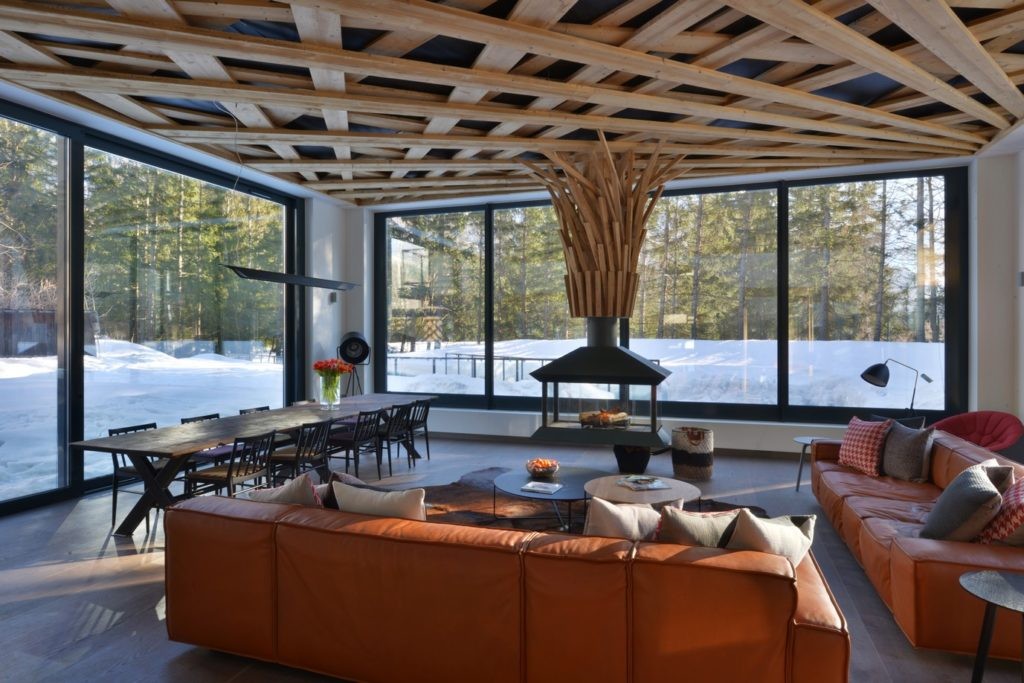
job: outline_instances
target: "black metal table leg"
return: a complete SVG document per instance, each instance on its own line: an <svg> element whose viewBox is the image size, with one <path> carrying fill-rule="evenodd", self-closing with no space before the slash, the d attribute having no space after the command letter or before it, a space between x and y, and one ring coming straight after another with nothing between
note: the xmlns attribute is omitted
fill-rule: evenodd
<svg viewBox="0 0 1024 683"><path fill-rule="evenodd" d="M984 675L984 671L991 640L993 630L996 605L987 601L985 609L980 637L972 674L972 683L981 683Z"/></svg>
<svg viewBox="0 0 1024 683"><path fill-rule="evenodd" d="M174 496L170 493L169 488L173 480L188 461L189 457L174 458L167 460L159 470L155 468L150 457L137 454L128 454L129 459L137 471L145 487L145 491L114 532L115 535L130 536L154 507L165 508L175 502Z"/></svg>
<svg viewBox="0 0 1024 683"><path fill-rule="evenodd" d="M802 447L798 468L798 475L796 483L796 491L799 491L801 483L802 477L802 472L804 464L806 454L807 450L809 444L804 444Z"/></svg>

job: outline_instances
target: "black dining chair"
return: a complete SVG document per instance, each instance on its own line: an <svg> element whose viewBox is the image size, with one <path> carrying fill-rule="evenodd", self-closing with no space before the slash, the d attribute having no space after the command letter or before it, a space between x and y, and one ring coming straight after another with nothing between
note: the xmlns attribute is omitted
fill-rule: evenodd
<svg viewBox="0 0 1024 683"><path fill-rule="evenodd" d="M414 450L410 442L411 438L410 419L414 403L393 405L386 413L382 420L378 434L382 448L386 447L388 462L389 476L392 476L392 446L394 442L397 453L398 446L403 446L406 451L408 465L413 467L413 456Z"/></svg>
<svg viewBox="0 0 1024 683"><path fill-rule="evenodd" d="M233 443L231 456L227 463L214 466L186 473L186 496L189 497L212 490L219 493L221 489L226 488L229 496L234 496L239 486L251 482L256 482L251 488L260 488L260 480L269 480L269 460L274 447L274 430L263 434L236 438Z"/></svg>
<svg viewBox="0 0 1024 683"><path fill-rule="evenodd" d="M427 424L430 406L430 401L424 399L413 402L413 406L410 417L410 442L413 447L413 451L416 452L415 445L415 437L418 433L422 433L425 443L427 460L430 460L430 455L429 432Z"/></svg>
<svg viewBox="0 0 1024 683"><path fill-rule="evenodd" d="M276 485L278 472L286 470L289 478L294 478L305 470L316 470L322 483L328 481L329 473L327 462L328 441L334 420L328 420L303 424L294 445L276 448L270 457L270 472L272 480Z"/></svg>
<svg viewBox="0 0 1024 683"><path fill-rule="evenodd" d="M113 469L112 482L112 509L111 526L115 526L119 492L127 492L137 495L144 495L144 491L120 488L123 486L142 482L137 468L130 461L127 455L123 453L111 453ZM114 436L156 429L158 425L154 422L124 427L108 429L108 436ZM166 460L160 460L153 464L155 468L160 469L166 464ZM148 512L145 519L147 535L151 531Z"/></svg>
<svg viewBox="0 0 1024 683"><path fill-rule="evenodd" d="M336 457L337 453L344 453L345 465L345 471L348 472L350 459L354 461L355 477L359 477L359 461L362 454L372 451L376 455L378 478L382 478L381 471L382 450L379 435L379 431L384 411L378 411L359 412L354 424L345 425L332 431L329 437L328 458Z"/></svg>
<svg viewBox="0 0 1024 683"><path fill-rule="evenodd" d="M267 406L259 406L259 407L240 409L239 411L239 415L243 415L260 412L269 411L271 407Z"/></svg>
<svg viewBox="0 0 1024 683"><path fill-rule="evenodd" d="M233 450L233 444L221 444L190 455L190 457L196 467L204 467L213 464L220 464L230 456ZM221 418L219 413L208 414L190 417L184 417L180 419L182 425L202 422Z"/></svg>

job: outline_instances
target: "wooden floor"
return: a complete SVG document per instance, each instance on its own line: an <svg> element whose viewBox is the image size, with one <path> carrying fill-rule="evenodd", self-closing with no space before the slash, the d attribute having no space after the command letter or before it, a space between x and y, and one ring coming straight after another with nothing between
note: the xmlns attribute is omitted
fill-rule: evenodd
<svg viewBox="0 0 1024 683"><path fill-rule="evenodd" d="M143 527L130 539L110 535L110 495L106 493L0 519L0 681L247 681L320 681L323 677L167 641L163 621L163 533L157 528L147 537ZM962 682L970 679L971 657L915 650L907 642L865 576L821 513L807 482L795 492L796 457L717 456L713 480L700 485L706 498L763 506L770 514L819 513L814 551L847 618L853 642L851 682ZM534 445L433 439L431 461L422 460L412 472L396 459L394 476L383 483L400 487L449 483L466 472L491 466L520 467L529 456L550 455L567 465L581 465L616 472L611 452L563 447L539 449ZM992 660L985 681L1020 681L1017 664ZM649 473L671 476L671 460L665 455L652 458ZM135 497L122 493L121 507L125 513ZM362 474L372 480L372 468L367 461Z"/></svg>

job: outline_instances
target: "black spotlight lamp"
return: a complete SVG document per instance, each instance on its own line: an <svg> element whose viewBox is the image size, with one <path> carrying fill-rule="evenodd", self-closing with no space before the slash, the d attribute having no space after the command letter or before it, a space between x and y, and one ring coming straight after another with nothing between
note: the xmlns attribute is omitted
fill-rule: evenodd
<svg viewBox="0 0 1024 683"><path fill-rule="evenodd" d="M871 365L861 373L861 378L870 384L880 387L886 387L889 381L890 375L889 368L886 366L891 362L911 370L915 373L915 377L912 395L909 409L912 413L914 409L914 402L916 398L916 391L918 379L924 379L928 384L934 380L925 373L920 373L917 369L891 358L887 358L884 363L879 363Z"/></svg>

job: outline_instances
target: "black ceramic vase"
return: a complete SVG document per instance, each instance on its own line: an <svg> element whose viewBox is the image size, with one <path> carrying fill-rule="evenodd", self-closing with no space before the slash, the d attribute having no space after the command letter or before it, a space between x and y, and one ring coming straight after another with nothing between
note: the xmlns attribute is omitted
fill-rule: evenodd
<svg viewBox="0 0 1024 683"><path fill-rule="evenodd" d="M641 474L645 472L651 455L650 448L645 446L632 446L614 445L613 450L618 466L619 472L625 474Z"/></svg>

